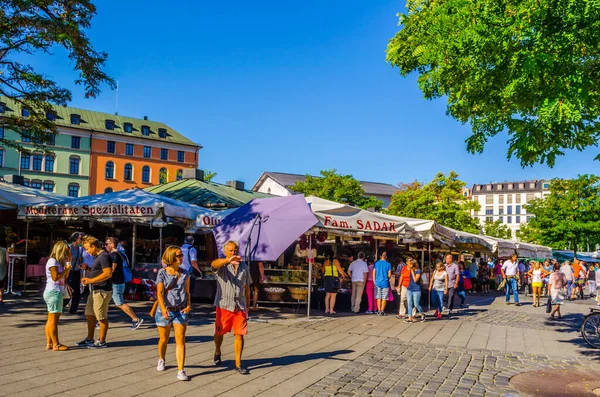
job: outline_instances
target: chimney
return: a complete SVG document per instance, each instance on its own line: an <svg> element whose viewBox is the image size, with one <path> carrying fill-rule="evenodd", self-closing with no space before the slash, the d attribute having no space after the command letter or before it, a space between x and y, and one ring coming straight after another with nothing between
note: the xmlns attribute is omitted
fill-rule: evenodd
<svg viewBox="0 0 600 397"><path fill-rule="evenodd" d="M4 178L5 182L10 183L16 184L24 186L24 176L14 175L4 175Z"/></svg>
<svg viewBox="0 0 600 397"><path fill-rule="evenodd" d="M204 181L204 172L203 170L195 169L184 169L183 172L183 179L195 179L200 181Z"/></svg>
<svg viewBox="0 0 600 397"><path fill-rule="evenodd" d="M244 189L244 182L235 180L231 180L233 181L228 181L227 180L226 185L234 188L237 190L243 191Z"/></svg>
<svg viewBox="0 0 600 397"><path fill-rule="evenodd" d="M148 116L143 116L143 120L147 121L148 120Z"/></svg>

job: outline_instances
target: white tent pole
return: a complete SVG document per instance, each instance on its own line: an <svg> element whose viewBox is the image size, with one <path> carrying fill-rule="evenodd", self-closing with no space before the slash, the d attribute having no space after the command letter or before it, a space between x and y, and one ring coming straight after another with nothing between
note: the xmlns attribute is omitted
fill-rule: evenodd
<svg viewBox="0 0 600 397"><path fill-rule="evenodd" d="M27 263L28 247L29 231L30 223L28 220L26 223L26 237L25 250L25 254L24 273L24 279L23 294L26 290L26 285L27 273L26 275L27 269Z"/></svg>
<svg viewBox="0 0 600 397"><path fill-rule="evenodd" d="M160 227L159 230L159 261L161 261L163 250L163 242L162 244L163 238L163 227Z"/></svg>
<svg viewBox="0 0 600 397"><path fill-rule="evenodd" d="M136 241L136 223L133 223L132 243L132 256L131 260L132 272L135 267L135 261Z"/></svg>
<svg viewBox="0 0 600 397"><path fill-rule="evenodd" d="M312 235L313 234L309 235L309 244L308 265L308 285L307 306L307 318L311 317L310 316L311 293L312 273Z"/></svg>

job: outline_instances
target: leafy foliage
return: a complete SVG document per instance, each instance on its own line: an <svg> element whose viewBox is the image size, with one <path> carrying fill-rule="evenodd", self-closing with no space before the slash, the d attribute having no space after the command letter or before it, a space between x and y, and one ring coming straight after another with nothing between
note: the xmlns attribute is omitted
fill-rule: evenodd
<svg viewBox="0 0 600 397"><path fill-rule="evenodd" d="M351 175L342 175L337 173L336 169L331 170L324 170L320 171L321 177L314 177L307 174L305 182L300 181L289 188L293 191L307 195L311 195L325 199L366 209L373 208L380 211L383 206L383 202L373 197L366 197L365 192L360 183Z"/></svg>
<svg viewBox="0 0 600 397"><path fill-rule="evenodd" d="M543 199L536 199L529 202L524 206L528 213L534 216L524 228L523 225L517 236L524 241L534 242L550 246L559 249L564 249L570 246L576 250L580 247L584 247L589 243L592 247L600 242L600 177L593 175L582 175L572 180L563 180L555 179L550 182L550 194Z"/></svg>
<svg viewBox="0 0 600 397"><path fill-rule="evenodd" d="M217 176L217 172L213 172L209 170L205 169L204 172L204 181L210 182L215 177Z"/></svg>
<svg viewBox="0 0 600 397"><path fill-rule="evenodd" d="M597 145L600 134L600 81L597 77L600 69L600 0L525 0L491 1L444 0L440 1L408 0L406 14L399 14L401 30L388 42L387 61L400 69L401 75L405 76L413 72L419 73L418 84L426 99L447 98L447 114L461 122L470 124L473 134L466 140L468 152L482 153L487 140L505 130L509 134L508 158L515 156L524 166L542 163L554 166L557 156L564 155L566 149L580 150Z"/></svg>
<svg viewBox="0 0 600 397"><path fill-rule="evenodd" d="M53 111L52 105L66 106L73 98L70 91L62 87L30 65L17 62L15 58L22 55L51 54L51 50L60 47L64 48L79 75L74 83L85 86L85 97L98 97L102 84L108 84L111 88L115 86L114 81L102 71L107 57L106 53L94 50L85 32L91 25L91 20L96 12L95 6L88 0L5 0L0 3L0 95L8 98L29 110L30 116L26 118L4 114L0 121L0 127L14 131L21 135L28 135L37 148L48 151L44 144L50 142L51 134L56 133L56 125L45 116ZM0 139L2 145L22 149L16 142Z"/></svg>
<svg viewBox="0 0 600 397"><path fill-rule="evenodd" d="M499 220L493 221L486 220L483 227L483 231L486 236L501 238L506 239L511 239L512 235L511 230Z"/></svg>
<svg viewBox="0 0 600 397"><path fill-rule="evenodd" d="M392 201L387 211L389 214L407 217L432 220L436 221L445 226L466 232L479 233L479 221L471 217L470 210L478 211L480 207L479 203L463 196L462 190L466 183L458 179L459 175L452 170L447 176L439 172L432 181L426 184L417 181L400 185L400 191L392 196Z"/></svg>

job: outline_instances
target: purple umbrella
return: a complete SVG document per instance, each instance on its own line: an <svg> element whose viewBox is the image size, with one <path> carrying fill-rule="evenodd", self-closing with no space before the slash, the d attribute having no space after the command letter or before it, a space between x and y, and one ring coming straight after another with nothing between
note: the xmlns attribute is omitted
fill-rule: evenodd
<svg viewBox="0 0 600 397"><path fill-rule="evenodd" d="M240 242L240 254L248 260L257 260L274 261L299 237L318 222L302 194L285 197L254 199L225 217L213 230L220 254L223 255L223 249L226 241L233 240Z"/></svg>

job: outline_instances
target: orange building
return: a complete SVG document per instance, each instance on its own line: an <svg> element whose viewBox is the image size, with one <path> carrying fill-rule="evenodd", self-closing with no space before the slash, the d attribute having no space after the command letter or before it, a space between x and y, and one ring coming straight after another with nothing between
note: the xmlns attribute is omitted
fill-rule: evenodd
<svg viewBox="0 0 600 397"><path fill-rule="evenodd" d="M90 157L90 178L89 191L90 195L122 190L137 187L141 188L182 179L184 169L196 169L198 165L198 151L201 147L162 123L148 121L146 117L142 119L137 119L101 113L93 112L95 117L104 117L104 120L95 120L96 126L105 127L99 130L95 129L92 135Z"/></svg>

